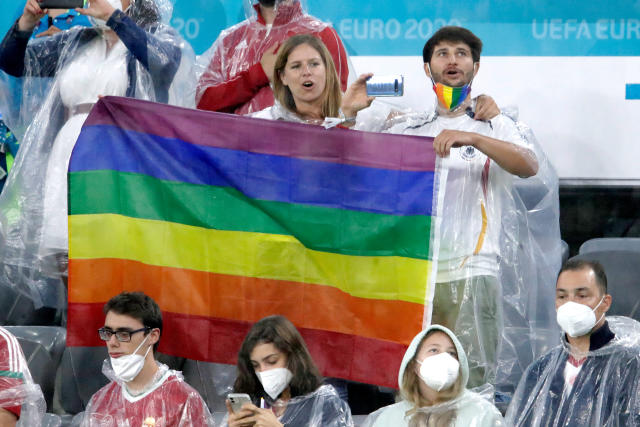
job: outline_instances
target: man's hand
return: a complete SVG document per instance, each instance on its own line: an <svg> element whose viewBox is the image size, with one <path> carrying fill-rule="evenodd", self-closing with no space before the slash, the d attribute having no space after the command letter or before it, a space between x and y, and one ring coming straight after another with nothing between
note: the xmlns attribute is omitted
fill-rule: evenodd
<svg viewBox="0 0 640 427"><path fill-rule="evenodd" d="M451 148L470 145L471 146L475 145L477 135L476 133L454 130L444 130L435 138L433 143L434 149L437 155L443 157L449 156Z"/></svg>
<svg viewBox="0 0 640 427"><path fill-rule="evenodd" d="M108 21L108 20L116 9L112 6L105 0L90 0L89 7L85 8L75 8L75 11L80 14L90 16L104 21Z"/></svg>
<svg viewBox="0 0 640 427"><path fill-rule="evenodd" d="M370 106L375 99L375 97L371 97L367 95L366 86L366 81L374 74L370 73L360 75L356 81L349 86L343 97L341 108L346 117L355 117L358 111L359 111Z"/></svg>
<svg viewBox="0 0 640 427"><path fill-rule="evenodd" d="M486 121L490 120L500 114L500 110L493 98L487 95L479 95L476 99L476 107L474 113L474 120Z"/></svg>
<svg viewBox="0 0 640 427"><path fill-rule="evenodd" d="M267 76L270 82L273 82L274 76L274 69L277 55L276 53L279 47L278 43L275 43L267 49L263 54L260 61L262 67L264 72Z"/></svg>
<svg viewBox="0 0 640 427"><path fill-rule="evenodd" d="M48 13L48 9L42 10L37 0L27 0L22 14L18 22L18 29L21 31L32 31L38 23L41 18Z"/></svg>
<svg viewBox="0 0 640 427"><path fill-rule="evenodd" d="M46 30L36 35L36 38L51 36L57 33L61 32L61 30L55 26L53 25Z"/></svg>

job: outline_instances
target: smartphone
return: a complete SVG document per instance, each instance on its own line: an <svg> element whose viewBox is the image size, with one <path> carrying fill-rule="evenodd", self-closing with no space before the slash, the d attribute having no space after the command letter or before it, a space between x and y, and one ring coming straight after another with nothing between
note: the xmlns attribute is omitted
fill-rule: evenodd
<svg viewBox="0 0 640 427"><path fill-rule="evenodd" d="M227 397L231 404L232 410L234 413L239 411L245 403L252 403L249 395L245 393L230 393Z"/></svg>
<svg viewBox="0 0 640 427"><path fill-rule="evenodd" d="M40 9L65 9L82 8L84 5L84 0L43 0L39 2Z"/></svg>
<svg viewBox="0 0 640 427"><path fill-rule="evenodd" d="M404 90L404 77L401 75L379 76L373 75L366 83L367 96L403 96Z"/></svg>

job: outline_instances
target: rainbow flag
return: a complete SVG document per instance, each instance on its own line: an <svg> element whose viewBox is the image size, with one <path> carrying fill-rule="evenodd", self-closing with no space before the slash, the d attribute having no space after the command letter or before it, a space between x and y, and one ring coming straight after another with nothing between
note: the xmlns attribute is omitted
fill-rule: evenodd
<svg viewBox="0 0 640 427"><path fill-rule="evenodd" d="M125 98L105 97L93 108L77 142L69 166L69 269L68 346L102 346L96 330L104 324L103 306L108 299L123 291L141 290L156 300L163 311L164 327L159 350L164 353L204 361L235 364L241 342L253 322L272 314L284 314L298 327L323 375L388 386L396 386L397 370L408 343L429 319L433 284L438 172L431 139L351 131L199 111Z"/></svg>

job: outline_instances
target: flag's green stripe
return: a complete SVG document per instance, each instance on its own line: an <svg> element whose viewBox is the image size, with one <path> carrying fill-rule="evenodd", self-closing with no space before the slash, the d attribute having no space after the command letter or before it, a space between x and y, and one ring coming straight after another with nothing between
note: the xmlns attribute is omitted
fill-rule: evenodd
<svg viewBox="0 0 640 427"><path fill-rule="evenodd" d="M159 220L212 229L256 232L294 236L307 247L314 250L350 255L375 256L399 256L428 260L431 217L425 216L396 216L305 205L250 199L234 189L165 181L144 175L105 170L70 173L70 194L69 215L85 214L114 213L136 218Z"/></svg>

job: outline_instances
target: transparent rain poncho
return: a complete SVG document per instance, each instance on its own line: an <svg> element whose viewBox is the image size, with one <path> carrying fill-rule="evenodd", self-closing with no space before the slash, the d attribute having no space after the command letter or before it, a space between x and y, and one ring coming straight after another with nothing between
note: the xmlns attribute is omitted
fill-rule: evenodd
<svg viewBox="0 0 640 427"><path fill-rule="evenodd" d="M569 349L566 341L537 360L528 368L518 386L507 412L507 420L515 426L640 426L640 323L630 318L613 316L607 318L609 327L616 337L598 350L589 351L570 391L564 391L564 370L569 354Z"/></svg>
<svg viewBox="0 0 640 427"><path fill-rule="evenodd" d="M558 343L558 329L554 311L555 280L561 264L561 244L559 223L558 177L529 127L511 117L517 115L512 111L504 112L488 122L475 121L467 114L452 119L440 117L435 113L400 111L376 100L371 108L359 112L356 129L436 137L444 128L480 133L516 144L519 151L539 166L536 175L528 178L520 178L509 173L474 147L452 148L450 156L441 160L440 188L444 189L442 203L443 217L439 242L437 283L435 287L433 321L451 327L467 351L471 373L470 387L477 387L485 383L494 384L500 395L512 393L524 370L536 358ZM430 144L424 149L432 149Z"/></svg>
<svg viewBox="0 0 640 427"><path fill-rule="evenodd" d="M198 59L198 74L201 74L196 94L196 102L200 109L246 114L257 112L274 104L274 98L268 79L263 70L260 62L264 53L274 45L279 46L288 38L296 34L313 34L322 40L327 47L333 59L340 79L342 90L346 90L349 71L348 59L344 47L335 30L325 23L307 14L301 0L275 0L275 19L272 26L267 26L257 12L257 1L243 0L247 19L227 29L223 30L211 48Z"/></svg>
<svg viewBox="0 0 640 427"><path fill-rule="evenodd" d="M46 404L40 386L34 383L21 348L16 338L4 328L0 327L0 408L14 413L19 412L18 426L32 427L40 425L46 409Z"/></svg>
<svg viewBox="0 0 640 427"><path fill-rule="evenodd" d="M180 372L169 369L166 365L158 363L159 370L145 389L134 395L128 392L125 385L117 379L108 360L104 360L102 373L112 381L94 394L88 404L83 416L74 419L74 424L83 427L178 427L199 426L208 427L214 425L213 419L206 405L198 392L185 382Z"/></svg>
<svg viewBox="0 0 640 427"><path fill-rule="evenodd" d="M275 408L280 408L284 407L284 413L278 418L280 423L288 427L353 427L354 425L350 409L346 402L340 398L334 388L330 385L323 385L313 392L302 396L295 397L284 402L280 400L275 401L271 406ZM227 426L227 415L222 423Z"/></svg>
<svg viewBox="0 0 640 427"><path fill-rule="evenodd" d="M172 11L171 0L135 0L126 12L116 10L106 25L111 31L96 27L90 28L76 27L58 34L26 43L29 33L17 32L17 24L10 29L0 49L0 64L7 73L21 78L21 102L18 119L8 124L20 141L20 150L0 201L2 280L15 286L33 299L35 306L57 306L59 291L54 290L67 271L67 167L74 144L91 107L100 96L115 95L193 106L193 92L185 94L194 82L193 68L194 56L191 48L167 23ZM8 105L7 110L19 110Z"/></svg>
<svg viewBox="0 0 640 427"><path fill-rule="evenodd" d="M418 352L420 344L427 333L436 330L446 333L451 339L456 347L457 357L460 364L461 386L460 393L449 400L431 406L417 407L400 393L401 400L395 404L384 407L370 414L361 427L381 427L392 426L396 427L409 426L439 426L474 427L494 427L504 425L502 417L496 407L491 404L493 397L493 388L489 386L479 390L470 391L466 388L469 375L469 369L464 348L460 342L450 330L439 325L433 325L418 334L412 341L403 359L398 375L398 384L401 388L406 368Z"/></svg>

